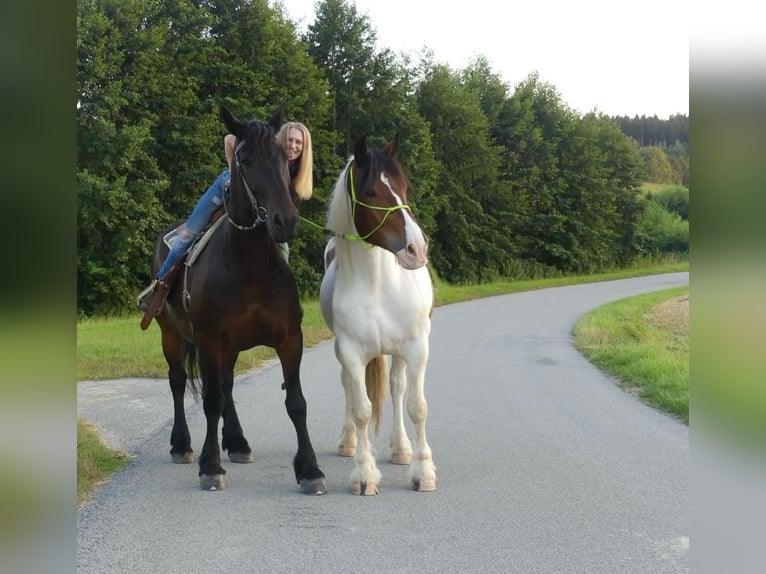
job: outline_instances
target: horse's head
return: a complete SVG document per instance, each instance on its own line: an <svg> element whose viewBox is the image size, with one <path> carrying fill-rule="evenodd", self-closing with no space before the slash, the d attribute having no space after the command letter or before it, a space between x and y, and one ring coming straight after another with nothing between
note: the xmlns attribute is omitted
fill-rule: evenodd
<svg viewBox="0 0 766 574"><path fill-rule="evenodd" d="M359 236L367 242L392 252L404 268L413 269L421 267L427 263L427 238L413 216L407 204L407 192L409 181L402 167L397 160L398 134L382 150L368 148L366 137L360 138L355 145L353 162L349 165L347 186L350 197L353 221Z"/></svg>
<svg viewBox="0 0 766 574"><path fill-rule="evenodd" d="M282 107L278 109L267 122L257 121L244 122L235 117L227 108L221 107L221 115L229 131L237 138L232 160L230 192L226 204L229 220L237 228L243 230L251 229L262 223L266 223L269 232L275 241L280 243L290 241L295 235L298 218L298 211L291 198L287 156L285 149L276 136L282 122Z"/></svg>

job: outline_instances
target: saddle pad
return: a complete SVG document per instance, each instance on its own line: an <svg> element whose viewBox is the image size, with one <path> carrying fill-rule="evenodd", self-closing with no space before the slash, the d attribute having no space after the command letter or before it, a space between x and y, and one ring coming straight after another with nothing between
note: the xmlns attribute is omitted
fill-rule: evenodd
<svg viewBox="0 0 766 574"><path fill-rule="evenodd" d="M201 237L196 240L189 249L185 263L187 266L191 266L207 244L211 236L220 225L225 218L223 217L219 217L207 228ZM163 242L171 249L177 237L178 233L182 226L179 227L168 232L163 238Z"/></svg>
<svg viewBox="0 0 766 574"><path fill-rule="evenodd" d="M208 228L204 233L190 248L186 261L186 265L190 267L193 265L199 255L205 247L215 231L222 223L227 218L223 217L218 217Z"/></svg>

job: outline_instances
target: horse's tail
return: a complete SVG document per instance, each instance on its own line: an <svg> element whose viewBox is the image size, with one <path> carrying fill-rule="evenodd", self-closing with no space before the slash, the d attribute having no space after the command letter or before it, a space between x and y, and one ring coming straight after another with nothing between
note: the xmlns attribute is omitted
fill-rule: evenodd
<svg viewBox="0 0 766 574"><path fill-rule="evenodd" d="M198 369L198 365L197 348L195 344L187 340L183 340L183 352L185 360L187 373L187 386L190 390L195 398L199 397L200 393L200 382L197 375Z"/></svg>
<svg viewBox="0 0 766 574"><path fill-rule="evenodd" d="M375 356L366 366L365 373L366 392L372 405L372 417L374 424L374 433L378 436L382 410L385 397L385 391L388 378L388 365L386 359L383 355Z"/></svg>

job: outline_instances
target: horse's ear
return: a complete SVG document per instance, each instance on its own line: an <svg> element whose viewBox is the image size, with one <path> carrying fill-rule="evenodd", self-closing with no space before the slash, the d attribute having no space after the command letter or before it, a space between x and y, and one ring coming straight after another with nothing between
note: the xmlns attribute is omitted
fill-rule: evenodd
<svg viewBox="0 0 766 574"><path fill-rule="evenodd" d="M238 119L235 115L222 105L220 109L221 116L230 133L234 134L235 136L239 138L243 137L245 130L245 124Z"/></svg>
<svg viewBox="0 0 766 574"><path fill-rule="evenodd" d="M272 115L267 124L272 127L275 132L279 131L283 123L284 111L284 103L277 108L277 109Z"/></svg>
<svg viewBox="0 0 766 574"><path fill-rule="evenodd" d="M360 166L364 166L367 160L368 149L367 142L367 136L365 135L358 139L354 148L354 159L356 164Z"/></svg>
<svg viewBox="0 0 766 574"><path fill-rule="evenodd" d="M399 132L397 132L394 137L393 140L388 143L383 149L384 152L392 158L395 159L398 153L399 139Z"/></svg>

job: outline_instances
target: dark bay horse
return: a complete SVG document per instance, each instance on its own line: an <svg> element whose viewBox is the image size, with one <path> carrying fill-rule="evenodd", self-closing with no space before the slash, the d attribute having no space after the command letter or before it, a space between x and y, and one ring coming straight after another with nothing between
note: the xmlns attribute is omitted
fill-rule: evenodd
<svg viewBox="0 0 766 574"><path fill-rule="evenodd" d="M224 201L226 220L220 225L192 266L182 268L177 275L162 311L156 318L161 330L162 348L169 367L169 379L174 405L174 422L170 439L172 460L179 463L193 462L190 435L184 409L184 393L188 381L193 390L197 391L196 369L201 379L201 392L207 430L199 461L200 487L206 490L223 489L225 471L221 466L218 429L222 417L223 421L221 446L233 462L253 462L252 451L243 433L232 396L234 366L240 352L262 344L274 348L281 363L286 394L285 407L297 433L298 450L293 462L296 480L304 494L322 494L326 492L324 475L318 466L306 425L307 409L301 386L300 371L303 350L302 309L294 277L278 244L294 238L299 213L292 200L286 150L275 135L282 123L282 108L267 121L242 122L226 109L221 108L222 119L236 139L229 189ZM172 227L162 232L156 243L152 263L152 275L156 274L168 250L162 238Z"/></svg>
<svg viewBox="0 0 766 574"><path fill-rule="evenodd" d="M390 387L393 410L393 426L389 439L391 463L408 465L408 483L417 491L436 490L436 474L425 428L427 413L424 384L429 352L430 319L433 306L433 286L427 267L427 239L407 206L408 179L397 159L398 141L396 137L382 149L369 148L364 137L356 143L353 156L338 179L329 201L326 228L334 233L325 250L325 272L320 289L320 305L325 321L335 336L335 353L341 367L341 380L345 397L345 415L338 451L341 456L354 456L354 467L350 479L350 489L355 494L376 495L381 477L367 436L370 422L377 430L386 384ZM406 409L415 431L414 448L407 436L403 419L405 390L407 394Z"/></svg>

